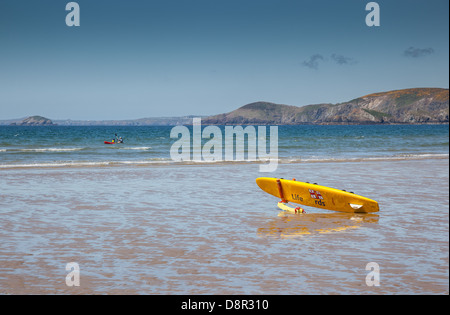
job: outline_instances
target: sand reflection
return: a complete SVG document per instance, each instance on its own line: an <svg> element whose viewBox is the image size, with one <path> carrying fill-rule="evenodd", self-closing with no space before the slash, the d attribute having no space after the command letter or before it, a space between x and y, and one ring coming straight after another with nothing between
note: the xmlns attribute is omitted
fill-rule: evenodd
<svg viewBox="0 0 450 315"><path fill-rule="evenodd" d="M341 213L338 212L326 213L289 214L283 211L279 213L277 218L269 222L265 226L258 228L257 232L259 236L268 237L278 237L283 238L302 237L310 235L345 232L344 231L361 228L369 224L378 224L379 219L379 215L371 214Z"/></svg>

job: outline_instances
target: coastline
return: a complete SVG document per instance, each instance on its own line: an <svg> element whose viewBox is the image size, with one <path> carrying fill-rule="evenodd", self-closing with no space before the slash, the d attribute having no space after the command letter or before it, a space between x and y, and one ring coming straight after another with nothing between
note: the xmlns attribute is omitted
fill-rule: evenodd
<svg viewBox="0 0 450 315"><path fill-rule="evenodd" d="M170 127L181 125L192 126L192 118L197 118L206 119L207 117L199 115L200 116L193 116L188 118L184 117L173 117L151 118L152 122L140 122L144 119L122 120L112 120L94 121L92 122L88 120L65 120L53 119L53 124L49 125L19 125L18 122L22 121L22 119L12 119L0 120L0 126L7 127L85 127L89 126L104 127L126 127L147 126ZM440 122L437 121L433 122L336 122L306 123L287 123L281 124L274 122L264 122L242 123L236 122L225 124L219 124L208 122L208 125L219 126L233 125L244 126L250 125L255 126L261 125L266 126L324 126L352 126L381 125L379 126L398 125L449 125L449 122ZM167 121L171 121L171 123L167 123Z"/></svg>

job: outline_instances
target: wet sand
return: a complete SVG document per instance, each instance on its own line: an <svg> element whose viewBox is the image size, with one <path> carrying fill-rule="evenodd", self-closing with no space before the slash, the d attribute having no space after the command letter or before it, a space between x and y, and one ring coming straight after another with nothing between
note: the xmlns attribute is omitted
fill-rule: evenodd
<svg viewBox="0 0 450 315"><path fill-rule="evenodd" d="M449 162L447 158L417 160L282 164L274 174L259 173L257 164L198 165L139 167L109 167L0 170L0 228L0 294L316 294L449 294ZM309 208L304 216L280 213L276 206L277 200L260 190L254 180L261 176L295 178L351 191L379 201L381 211L375 215L353 215ZM66 286L66 265L74 261L80 266L80 287ZM366 264L376 262L380 268L380 286L366 286Z"/></svg>

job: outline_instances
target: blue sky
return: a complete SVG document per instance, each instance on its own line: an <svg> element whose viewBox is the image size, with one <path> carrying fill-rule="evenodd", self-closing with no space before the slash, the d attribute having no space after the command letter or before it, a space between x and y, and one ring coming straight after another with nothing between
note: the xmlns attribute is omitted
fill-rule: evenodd
<svg viewBox="0 0 450 315"><path fill-rule="evenodd" d="M31 115L41 115L54 119L128 119L163 116L208 115L229 112L250 102L265 101L300 106L309 104L342 102L374 92L417 87L449 87L449 2L445 0L379 0L381 26L369 28L365 22L367 1L363 0L135 0L80 0L80 27L68 27L65 22L67 1L55 0L0 0L0 119L20 118Z"/></svg>

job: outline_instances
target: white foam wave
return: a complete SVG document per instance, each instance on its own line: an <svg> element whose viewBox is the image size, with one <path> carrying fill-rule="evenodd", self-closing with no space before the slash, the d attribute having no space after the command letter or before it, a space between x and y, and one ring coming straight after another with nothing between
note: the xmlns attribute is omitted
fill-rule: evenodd
<svg viewBox="0 0 450 315"><path fill-rule="evenodd" d="M296 163L319 162L345 162L384 161L412 160L417 159L448 159L450 154L400 154L402 155L388 156L366 157L356 157L352 158L348 157L337 158L329 157L313 157L303 158L297 157L285 158L281 158L277 161L280 163Z"/></svg>
<svg viewBox="0 0 450 315"><path fill-rule="evenodd" d="M140 150L145 151L150 150L153 148L151 147L147 147L143 146L145 147L125 147L122 149L129 150Z"/></svg>
<svg viewBox="0 0 450 315"><path fill-rule="evenodd" d="M220 160L216 161L174 161L169 158L152 158L154 159L140 160L110 161L66 161L44 162L16 164L0 164L0 169L29 168L47 168L70 167L96 167L131 166L139 166L166 165L170 164L177 165L202 165L215 164L217 165L250 163L261 164L269 163L269 159L253 161L242 160L224 161ZM390 161L432 159L448 159L450 154L408 154L406 155L380 157L366 157L344 158L321 158L317 157L311 158L296 158L298 157L273 159L272 163L284 164L307 163L329 163L352 162Z"/></svg>
<svg viewBox="0 0 450 315"><path fill-rule="evenodd" d="M33 163L13 164L0 164L0 169L31 168L50 168L73 167L105 167L110 166L133 165L142 165L163 164L172 163L172 160L162 159L155 159L153 160L131 161L74 161L42 162Z"/></svg>
<svg viewBox="0 0 450 315"><path fill-rule="evenodd" d="M0 152L34 152L38 153L45 152L70 152L83 150L83 148L25 148L17 149L19 148L15 148L11 149L0 149Z"/></svg>

